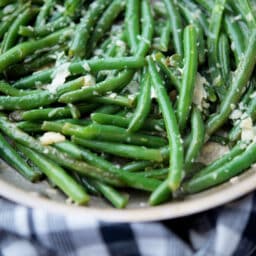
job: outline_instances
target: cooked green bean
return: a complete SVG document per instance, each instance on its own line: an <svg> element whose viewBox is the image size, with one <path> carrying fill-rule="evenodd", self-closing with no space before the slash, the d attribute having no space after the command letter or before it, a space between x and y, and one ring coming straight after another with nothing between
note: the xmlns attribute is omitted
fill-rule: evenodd
<svg viewBox="0 0 256 256"><path fill-rule="evenodd" d="M48 159L44 156L41 154L39 154L32 150L24 146L18 144L17 147L20 150L30 159L33 161L35 165L39 167L41 171L45 174L50 181L58 187L68 196L75 202L78 204L86 204L89 200L90 199L81 185L79 184L58 165L53 162L52 160Z"/></svg>
<svg viewBox="0 0 256 256"><path fill-rule="evenodd" d="M185 155L185 161L186 165L188 165L194 162L199 154L201 150L204 143L204 132L205 134L204 123L202 117L202 115L198 109L194 108L191 117L191 140L188 148Z"/></svg>
<svg viewBox="0 0 256 256"><path fill-rule="evenodd" d="M120 89L126 86L131 80L133 76L134 72L130 70L129 70L119 73L117 77L115 77L108 79L93 86L83 88L79 90L75 90L75 91L63 94L59 99L59 102L66 103L79 101L84 100L93 96L102 95L107 93L105 92L112 92L118 89Z"/></svg>
<svg viewBox="0 0 256 256"><path fill-rule="evenodd" d="M125 129L118 127L107 125L101 125L94 123L86 127L70 124L65 124L63 127L62 132L67 135L74 135L86 139L94 139L108 141L124 143L152 147L160 147L166 145L166 140L160 137L147 135L140 133L136 133L132 134L126 131Z"/></svg>
<svg viewBox="0 0 256 256"><path fill-rule="evenodd" d="M149 148L131 145L121 144L117 143L105 142L93 140L88 140L84 139L75 136L71 138L74 142L88 148L102 152L104 152L123 157L138 160L146 160L160 162L163 160L162 157L160 150L156 149Z"/></svg>
<svg viewBox="0 0 256 256"><path fill-rule="evenodd" d="M65 152L70 154L73 157L79 160L85 160L89 163L110 173L114 173L114 174L125 182L128 186L139 189L147 191L151 191L155 189L159 184L159 181L158 181L154 179L146 178L139 176L134 173L130 173L126 172L121 169L120 169L113 164L91 152L88 150L81 148L70 142L61 142L63 143L59 143L55 144L56 147Z"/></svg>
<svg viewBox="0 0 256 256"><path fill-rule="evenodd" d="M45 0L44 3L44 4L40 10L40 11L36 19L35 23L35 27L40 27L44 25L45 25L47 18L49 14L55 3L55 0Z"/></svg>
<svg viewBox="0 0 256 256"><path fill-rule="evenodd" d="M86 14L83 18L81 18L80 22L77 27L69 50L69 55L74 57L81 58L85 56L90 33L89 32L93 30L93 27L100 16L106 7L110 4L111 0L96 0L91 4L90 4L89 8Z"/></svg>
<svg viewBox="0 0 256 256"><path fill-rule="evenodd" d="M207 122L206 130L207 136L212 134L221 127L228 118L232 110L232 105L235 106L241 97L242 89L246 86L254 68L256 61L254 54L256 51L256 30L254 30L250 38L247 49L244 55L241 57L240 62L234 75L232 80L231 85L228 89L227 93L222 101L218 112L209 118Z"/></svg>
<svg viewBox="0 0 256 256"><path fill-rule="evenodd" d="M191 180L184 184L183 188L186 193L196 193L203 190L224 182L237 175L243 171L251 166L256 160L256 143L251 143L253 144L249 145L245 151L238 155L230 161L220 167L213 170L212 172L201 175L191 179Z"/></svg>
<svg viewBox="0 0 256 256"><path fill-rule="evenodd" d="M140 85L140 93L135 111L131 121L127 130L130 132L135 132L139 130L143 126L144 122L148 115L150 111L151 107L151 86L148 72L146 70L145 73L142 78Z"/></svg>
<svg viewBox="0 0 256 256"><path fill-rule="evenodd" d="M181 17L177 6L176 1L170 0L164 0L165 5L170 24L173 37L174 45L176 52L182 56L183 55L182 38L183 29Z"/></svg>
<svg viewBox="0 0 256 256"><path fill-rule="evenodd" d="M163 84L162 80L157 71L156 66L151 57L148 59L149 69L149 73L151 74L151 78L152 84L156 92L158 102L163 114L163 117L167 131L167 135L170 147L171 148L169 157L170 161L169 173L168 180L168 184L171 190L174 191L178 189L180 185L182 179L183 167L183 148L182 141L178 127L178 125L175 114L172 107L171 103Z"/></svg>
<svg viewBox="0 0 256 256"><path fill-rule="evenodd" d="M18 172L29 180L33 182L38 181L40 177L40 173L39 172L35 172L32 168L31 169L28 165L15 150L6 140L0 133L0 148L1 158L2 158L9 164L17 170Z"/></svg>
<svg viewBox="0 0 256 256"><path fill-rule="evenodd" d="M125 25L127 36L127 40L130 47L132 53L135 53L138 43L138 38L137 38L140 33L139 15L140 5L139 6L140 1L138 0L128 0L130 1L126 1L126 6L125 21Z"/></svg>
<svg viewBox="0 0 256 256"><path fill-rule="evenodd" d="M54 33L44 38L37 40L30 41L21 43L15 46L4 53L0 55L0 73L2 73L5 69L11 65L23 60L28 56L41 49L52 47L55 45L64 41L71 36L72 32L72 31L69 27L68 29L64 29Z"/></svg>
<svg viewBox="0 0 256 256"><path fill-rule="evenodd" d="M194 25L190 25L185 28L184 33L184 69L182 78L182 82L179 96L178 101L177 112L177 116L179 123L180 129L183 131L186 125L187 120L189 116L190 111L192 102L192 98L194 90L195 83L197 71L198 59L197 46L196 31Z"/></svg>

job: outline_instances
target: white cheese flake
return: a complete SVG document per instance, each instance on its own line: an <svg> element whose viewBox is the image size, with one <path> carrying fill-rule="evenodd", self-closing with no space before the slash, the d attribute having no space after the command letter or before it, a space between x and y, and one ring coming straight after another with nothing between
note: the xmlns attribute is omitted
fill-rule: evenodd
<svg viewBox="0 0 256 256"><path fill-rule="evenodd" d="M200 73L197 73L195 85L194 91L193 98L192 100L195 105L198 106L199 110L203 111L203 104L204 102L207 98L207 93L204 88L204 85L209 83L207 81L205 78L206 77L201 76Z"/></svg>
<svg viewBox="0 0 256 256"><path fill-rule="evenodd" d="M61 134L56 132L47 132L45 133L39 138L40 142L44 145L50 145L56 143L65 141L66 137Z"/></svg>
<svg viewBox="0 0 256 256"><path fill-rule="evenodd" d="M91 75L85 75L84 78L84 84L82 88L85 87L92 86L96 84L95 77Z"/></svg>
<svg viewBox="0 0 256 256"><path fill-rule="evenodd" d="M53 79L51 83L52 84L47 85L47 88L50 93L55 94L57 90L57 88L64 84L66 80L66 79L70 74L69 69L70 63L68 62L63 64L62 64L56 68L56 70L53 75Z"/></svg>

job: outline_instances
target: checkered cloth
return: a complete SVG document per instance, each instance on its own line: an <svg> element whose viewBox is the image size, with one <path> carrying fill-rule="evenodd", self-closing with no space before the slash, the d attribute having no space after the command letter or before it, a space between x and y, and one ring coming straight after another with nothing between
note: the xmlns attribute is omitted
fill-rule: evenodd
<svg viewBox="0 0 256 256"><path fill-rule="evenodd" d="M253 194L234 202L207 212L183 218L161 222L140 223L126 224L115 224L99 222L93 219L80 219L72 217L66 217L44 213L40 210L33 210L12 203L0 198L0 255L9 256L44 256L48 255L75 256L88 256L92 255L103 256L107 255L120 256L167 256L171 255L180 256L188 256L192 255L203 256L227 256L231 255L240 256L245 256L256 255L256 194Z"/></svg>

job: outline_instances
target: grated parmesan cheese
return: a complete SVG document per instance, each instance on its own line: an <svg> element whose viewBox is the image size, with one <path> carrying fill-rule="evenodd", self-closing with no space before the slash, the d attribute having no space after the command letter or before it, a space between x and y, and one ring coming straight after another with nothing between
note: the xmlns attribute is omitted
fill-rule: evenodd
<svg viewBox="0 0 256 256"><path fill-rule="evenodd" d="M200 73L197 73L195 85L193 98L192 100L195 105L202 111L203 109L203 104L204 102L207 98L207 94L204 88L204 85L209 83L207 81L205 78L206 77L201 76Z"/></svg>
<svg viewBox="0 0 256 256"><path fill-rule="evenodd" d="M70 74L69 69L70 63L69 62L59 65L53 75L53 79L51 84L47 85L47 90L53 94L55 94L57 90L57 88L65 83L66 79Z"/></svg>
<svg viewBox="0 0 256 256"><path fill-rule="evenodd" d="M85 87L92 86L96 84L96 82L94 76L90 75L85 75L84 78L84 84L82 88Z"/></svg>
<svg viewBox="0 0 256 256"><path fill-rule="evenodd" d="M240 125L241 131L241 137L242 141L250 142L250 141L254 140L256 134L255 132L255 128L253 127L253 123L251 118L250 117L246 117L248 118L242 120Z"/></svg>
<svg viewBox="0 0 256 256"><path fill-rule="evenodd" d="M50 145L56 143L65 141L65 136L62 135L62 134L55 132L47 132L45 133L39 138L40 142L44 145Z"/></svg>

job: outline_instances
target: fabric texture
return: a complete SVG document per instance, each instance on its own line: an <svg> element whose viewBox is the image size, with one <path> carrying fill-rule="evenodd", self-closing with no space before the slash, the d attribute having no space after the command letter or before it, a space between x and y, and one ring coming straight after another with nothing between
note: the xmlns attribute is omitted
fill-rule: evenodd
<svg viewBox="0 0 256 256"><path fill-rule="evenodd" d="M250 195L221 207L202 213L182 218L160 222L136 223L107 223L99 222L93 219L84 219L74 218L73 216L67 217L46 213L40 210L34 210L15 204L4 199L0 198L0 256L46 256L50 255L73 256L88 256L92 255L107 256L165 256L174 255L189 256L193 255L200 256L247 256L256 255L256 194L250 194Z"/></svg>

